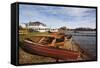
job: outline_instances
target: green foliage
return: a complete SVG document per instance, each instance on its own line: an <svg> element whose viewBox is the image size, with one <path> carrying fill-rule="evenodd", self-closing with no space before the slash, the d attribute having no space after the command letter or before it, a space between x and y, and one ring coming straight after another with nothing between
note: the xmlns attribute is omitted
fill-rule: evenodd
<svg viewBox="0 0 100 68"><path fill-rule="evenodd" d="M64 26L59 29L63 30L67 30L66 26Z"/></svg>
<svg viewBox="0 0 100 68"><path fill-rule="evenodd" d="M23 29L20 25L19 28L19 30L22 30Z"/></svg>

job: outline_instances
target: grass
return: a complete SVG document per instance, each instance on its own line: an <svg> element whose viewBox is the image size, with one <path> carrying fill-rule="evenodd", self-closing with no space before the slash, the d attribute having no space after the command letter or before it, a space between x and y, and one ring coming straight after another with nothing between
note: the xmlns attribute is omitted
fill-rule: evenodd
<svg viewBox="0 0 100 68"><path fill-rule="evenodd" d="M30 34L34 36L40 35L38 36L44 35L48 35L50 33L46 32L31 32Z"/></svg>
<svg viewBox="0 0 100 68"><path fill-rule="evenodd" d="M29 38L33 36L39 36L48 35L50 33L46 32L28 32L28 34L19 34L19 41L23 41L25 38Z"/></svg>

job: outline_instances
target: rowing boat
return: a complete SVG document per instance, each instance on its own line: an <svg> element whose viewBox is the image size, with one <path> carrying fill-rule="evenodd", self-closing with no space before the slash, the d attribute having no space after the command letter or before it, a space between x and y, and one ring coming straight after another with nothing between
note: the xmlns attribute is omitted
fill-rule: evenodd
<svg viewBox="0 0 100 68"><path fill-rule="evenodd" d="M76 51L65 49L59 48L59 46L55 46L55 45L59 45L63 46L64 44L64 40L62 39L56 38L56 42L55 43L54 42L54 38L52 37L38 36L34 36L34 37L30 39L30 38L25 39L24 41L24 45L22 47L23 49L30 53L42 56L51 57L53 58L65 60L70 59L77 59L80 55L78 51ZM52 41L50 41L51 38ZM54 45L52 45L53 43L54 43Z"/></svg>

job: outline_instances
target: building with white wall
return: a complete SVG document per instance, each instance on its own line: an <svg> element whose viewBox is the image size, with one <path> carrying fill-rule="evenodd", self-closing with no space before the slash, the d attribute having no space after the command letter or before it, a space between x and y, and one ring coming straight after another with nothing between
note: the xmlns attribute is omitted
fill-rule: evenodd
<svg viewBox="0 0 100 68"><path fill-rule="evenodd" d="M54 29L50 28L49 29L46 25L46 24L41 23L37 21L38 22L30 22L26 24L24 23L25 24L21 24L19 25L23 28L32 29L33 31L46 32L46 31L57 32L59 30L57 29L52 28Z"/></svg>

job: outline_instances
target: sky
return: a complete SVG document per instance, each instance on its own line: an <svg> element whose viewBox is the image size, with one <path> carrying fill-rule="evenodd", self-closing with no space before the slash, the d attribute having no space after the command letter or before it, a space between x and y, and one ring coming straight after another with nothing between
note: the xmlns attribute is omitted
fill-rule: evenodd
<svg viewBox="0 0 100 68"><path fill-rule="evenodd" d="M29 23L30 21L33 22L38 21L47 25L47 27L52 28L58 28L64 26L68 27L66 28L70 28L72 29L81 27L92 28L96 28L96 9L94 8L87 8L71 7L67 7L51 6L35 5L30 5L20 4L19 7L19 24L24 23Z"/></svg>

